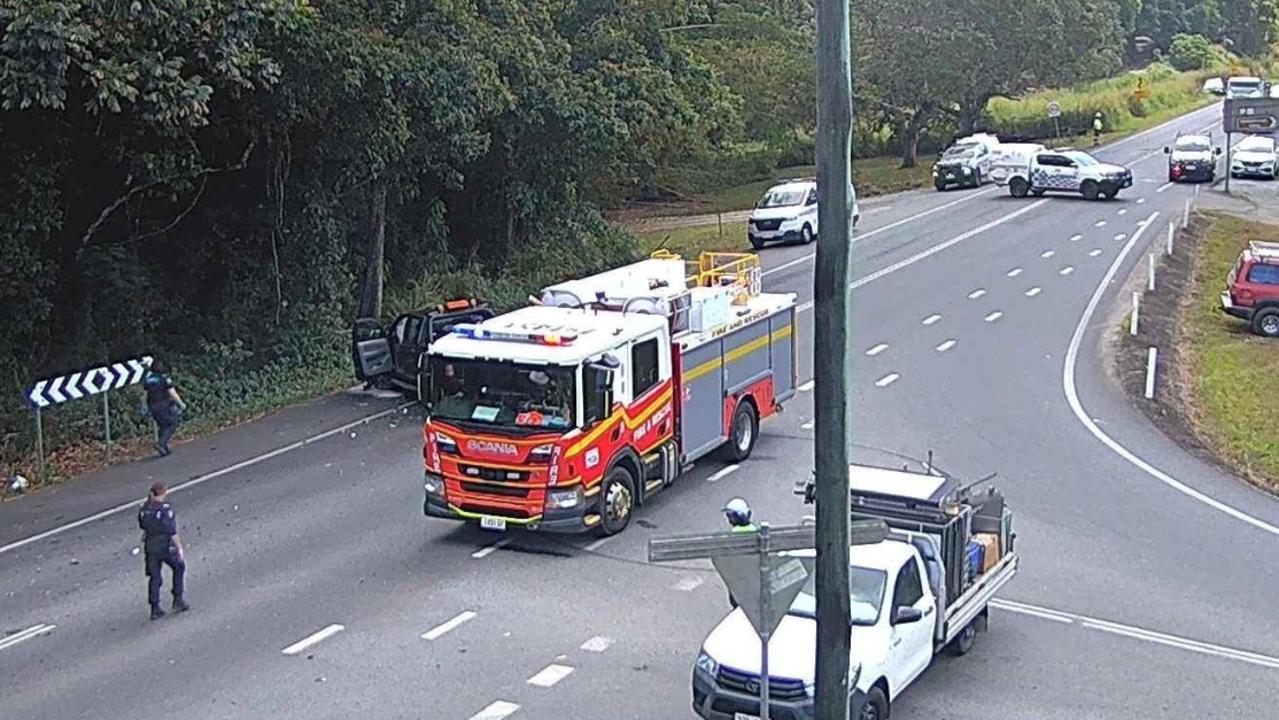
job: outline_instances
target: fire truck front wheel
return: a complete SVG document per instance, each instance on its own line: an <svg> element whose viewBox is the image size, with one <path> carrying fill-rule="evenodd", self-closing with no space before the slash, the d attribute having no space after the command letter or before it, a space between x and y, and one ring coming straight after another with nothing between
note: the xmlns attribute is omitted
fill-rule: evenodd
<svg viewBox="0 0 1279 720"><path fill-rule="evenodd" d="M726 460L733 463L741 462L749 458L755 445L758 433L758 417L753 403L748 400L741 400L734 411L728 442L724 446L723 455Z"/></svg>
<svg viewBox="0 0 1279 720"><path fill-rule="evenodd" d="M636 493L634 479L627 468L619 465L613 468L606 477L601 493L600 508L601 528L604 535L613 535L624 530L628 525L634 510Z"/></svg>

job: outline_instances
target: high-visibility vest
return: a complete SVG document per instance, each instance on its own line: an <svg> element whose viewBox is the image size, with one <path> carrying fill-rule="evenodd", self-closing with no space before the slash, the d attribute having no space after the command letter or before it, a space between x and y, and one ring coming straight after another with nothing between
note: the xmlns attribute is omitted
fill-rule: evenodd
<svg viewBox="0 0 1279 720"><path fill-rule="evenodd" d="M1099 131L1103 130L1103 124L1101 118L1094 118L1093 125L1094 130Z"/></svg>
<svg viewBox="0 0 1279 720"><path fill-rule="evenodd" d="M752 523L746 525L740 526L734 526L731 528L731 532L738 533L748 533L757 531L757 527Z"/></svg>

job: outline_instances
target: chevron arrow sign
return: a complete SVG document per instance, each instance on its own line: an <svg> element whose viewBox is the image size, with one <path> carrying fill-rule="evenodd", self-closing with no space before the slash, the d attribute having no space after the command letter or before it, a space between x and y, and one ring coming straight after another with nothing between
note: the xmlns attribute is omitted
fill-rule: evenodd
<svg viewBox="0 0 1279 720"><path fill-rule="evenodd" d="M123 388L141 381L154 359L150 356L144 356L51 378L39 380L26 389L25 396L28 403L34 408L43 408L69 401Z"/></svg>

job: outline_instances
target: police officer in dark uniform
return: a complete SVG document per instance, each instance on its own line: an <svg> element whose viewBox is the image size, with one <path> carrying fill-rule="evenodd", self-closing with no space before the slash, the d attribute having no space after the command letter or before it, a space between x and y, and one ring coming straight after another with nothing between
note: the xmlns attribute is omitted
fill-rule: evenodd
<svg viewBox="0 0 1279 720"><path fill-rule="evenodd" d="M167 615L160 605L160 592L162 585L162 567L168 565L172 574L173 612L183 612L190 609L184 598L184 577L185 573L184 550L178 534L174 511L166 500L167 488L162 482L156 482L151 486L149 496L138 511L138 523L143 532L146 573L148 577L148 600L151 610L151 620L157 620Z"/></svg>

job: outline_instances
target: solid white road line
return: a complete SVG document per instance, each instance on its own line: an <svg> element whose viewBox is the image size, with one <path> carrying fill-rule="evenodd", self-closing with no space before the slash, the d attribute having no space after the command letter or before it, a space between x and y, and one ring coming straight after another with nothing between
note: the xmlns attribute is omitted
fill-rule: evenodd
<svg viewBox="0 0 1279 720"><path fill-rule="evenodd" d="M1074 266L1065 266L1059 271L1059 275L1065 276L1071 274L1074 270Z"/></svg>
<svg viewBox="0 0 1279 720"><path fill-rule="evenodd" d="M985 316L984 320L988 323L995 322L1003 316L1003 313L999 311L995 311Z"/></svg>
<svg viewBox="0 0 1279 720"><path fill-rule="evenodd" d="M345 629L343 625L339 624L332 624L283 649L282 654L291 656L298 654L307 649L339 633Z"/></svg>
<svg viewBox="0 0 1279 720"><path fill-rule="evenodd" d="M504 538L492 544L484 547L472 553L471 557L475 559L481 559L486 557L501 548L509 544L511 538Z"/></svg>
<svg viewBox="0 0 1279 720"><path fill-rule="evenodd" d="M1161 193L1166 190L1173 186L1173 183L1169 182L1162 185L1156 189L1155 193Z"/></svg>
<svg viewBox="0 0 1279 720"><path fill-rule="evenodd" d="M1024 207L934 246L864 277L850 284L850 288L855 289L874 281L942 251L993 228L1013 220L1047 203L1049 199L1041 199Z"/></svg>
<svg viewBox="0 0 1279 720"><path fill-rule="evenodd" d="M594 636L580 646L581 650L590 652L601 653L607 650L615 642L612 638L601 636Z"/></svg>
<svg viewBox="0 0 1279 720"><path fill-rule="evenodd" d="M808 392L812 391L815 385L815 380L810 380L800 385L796 388L801 392Z"/></svg>
<svg viewBox="0 0 1279 720"><path fill-rule="evenodd" d="M979 288L969 293L967 297L970 299L978 299L986 294L986 290Z"/></svg>
<svg viewBox="0 0 1279 720"><path fill-rule="evenodd" d="M721 479L738 471L740 466L736 464L727 466L707 477L707 482L716 482Z"/></svg>
<svg viewBox="0 0 1279 720"><path fill-rule="evenodd" d="M425 640L433 641L464 624L477 617L477 613L468 610L461 613L449 620L425 632L420 637Z"/></svg>
<svg viewBox="0 0 1279 720"><path fill-rule="evenodd" d="M929 326L939 321L943 317L939 314L934 314L922 320L922 325Z"/></svg>
<svg viewBox="0 0 1279 720"><path fill-rule="evenodd" d="M867 232L856 234L850 239L850 244L861 242L877 235L953 207L963 203L969 202L978 197L992 193L996 187L975 193L971 193L960 199L929 209ZM774 268L766 269L761 273L761 277L766 277L771 274L782 271L806 262L814 260L815 252L787 262Z"/></svg>
<svg viewBox="0 0 1279 720"><path fill-rule="evenodd" d="M702 577L694 576L682 578L672 586L673 589L684 592L691 592L703 584L704 580Z"/></svg>
<svg viewBox="0 0 1279 720"><path fill-rule="evenodd" d="M880 343L865 351L866 356L875 356L879 354L890 347L887 343Z"/></svg>
<svg viewBox="0 0 1279 720"><path fill-rule="evenodd" d="M1118 455L1150 476L1169 487L1208 506L1271 535L1279 537L1279 528L1233 507L1191 487L1155 467L1113 439L1103 431L1084 409L1078 397L1075 375L1080 346L1094 314L1112 280L1139 239L1152 225L1159 212L1154 212L1148 217L1122 250L1098 285L1083 313L1068 346L1063 369L1062 382L1067 401L1078 421L1096 438Z"/></svg>
<svg viewBox="0 0 1279 720"><path fill-rule="evenodd" d="M1083 236L1079 234L1075 234L1077 235L1073 235L1070 239L1070 242L1077 242L1082 239Z"/></svg>
<svg viewBox="0 0 1279 720"><path fill-rule="evenodd" d="M517 711L520 707L518 704L502 700L499 700L492 703L479 712L469 718L469 720L503 720Z"/></svg>
<svg viewBox="0 0 1279 720"><path fill-rule="evenodd" d="M193 487L203 483L306 446L398 412L413 403L406 403L356 420L346 424L209 473L169 487L170 493ZM128 502L0 547L0 555L36 542L61 534L107 517L128 511L136 510L143 498Z"/></svg>
<svg viewBox="0 0 1279 720"><path fill-rule="evenodd" d="M545 688L552 687L569 675L574 671L573 667L557 664L551 664L527 680L527 684Z"/></svg>
<svg viewBox="0 0 1279 720"><path fill-rule="evenodd" d="M949 339L935 347L935 350L940 353L944 353L955 346L957 341L953 339Z"/></svg>
<svg viewBox="0 0 1279 720"><path fill-rule="evenodd" d="M1048 250L1041 253L1040 257L1044 259L1051 258L1056 252L1052 250Z"/></svg>
<svg viewBox="0 0 1279 720"><path fill-rule="evenodd" d="M1042 289L1039 287L1033 287L1026 290L1025 295L1029 297L1033 297L1036 296L1042 292Z"/></svg>
<svg viewBox="0 0 1279 720"><path fill-rule="evenodd" d="M593 552L616 536L607 536L596 540L583 547L586 552Z"/></svg>
<svg viewBox="0 0 1279 720"><path fill-rule="evenodd" d="M1108 633L1142 641L1266 667L1279 669L1279 658L1263 654L1206 642L1086 616L1003 599L997 599L990 602L991 607L1063 624L1076 624L1080 627Z"/></svg>
<svg viewBox="0 0 1279 720"><path fill-rule="evenodd" d="M875 385L882 388L890 385L897 381L900 377L900 375L896 373L891 373L876 381Z"/></svg>
<svg viewBox="0 0 1279 720"><path fill-rule="evenodd" d="M1096 257L1100 255L1103 251L1099 248L1095 248L1089 252L1089 256Z"/></svg>
<svg viewBox="0 0 1279 720"><path fill-rule="evenodd" d="M1016 277L1023 272L1022 268L1014 268L1005 274L1007 277L1012 278Z"/></svg>
<svg viewBox="0 0 1279 720"><path fill-rule="evenodd" d="M27 640L49 633L57 626L55 625L41 623L3 638L0 641L0 650L7 649Z"/></svg>

